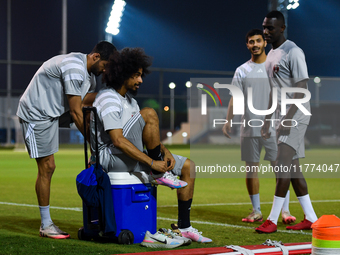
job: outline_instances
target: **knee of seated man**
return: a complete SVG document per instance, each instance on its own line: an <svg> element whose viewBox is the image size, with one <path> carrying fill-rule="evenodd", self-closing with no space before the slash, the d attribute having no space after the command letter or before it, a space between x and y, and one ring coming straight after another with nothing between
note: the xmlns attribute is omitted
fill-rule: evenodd
<svg viewBox="0 0 340 255"><path fill-rule="evenodd" d="M152 108L148 107L144 107L146 108L143 108L140 112L144 120L146 121L153 118L158 120L158 116L156 111Z"/></svg>
<svg viewBox="0 0 340 255"><path fill-rule="evenodd" d="M182 177L183 175L188 176L190 176L190 178L195 178L196 176L195 165L194 161L193 161L189 159L187 159L184 164L182 170Z"/></svg>

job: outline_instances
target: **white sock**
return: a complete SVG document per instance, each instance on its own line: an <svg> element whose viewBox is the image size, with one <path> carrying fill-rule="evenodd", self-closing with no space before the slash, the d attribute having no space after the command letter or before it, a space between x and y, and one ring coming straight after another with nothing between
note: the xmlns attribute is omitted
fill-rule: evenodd
<svg viewBox="0 0 340 255"><path fill-rule="evenodd" d="M39 206L41 218L41 222L44 228L45 227L46 227L52 224L53 223L50 216L50 209L49 211L50 206L49 205L47 206Z"/></svg>
<svg viewBox="0 0 340 255"><path fill-rule="evenodd" d="M272 208L269 216L268 219L273 222L273 223L277 225L277 223L280 213L282 207L285 199L284 197L280 197L274 196L274 198Z"/></svg>
<svg viewBox="0 0 340 255"><path fill-rule="evenodd" d="M286 195L282 209L282 212L286 211L289 212L289 208L290 196L290 191L288 190Z"/></svg>
<svg viewBox="0 0 340 255"><path fill-rule="evenodd" d="M313 208L309 195L309 194L303 196L297 197L304 212L305 216L306 219L313 223L318 219Z"/></svg>
<svg viewBox="0 0 340 255"><path fill-rule="evenodd" d="M253 211L254 210L261 213L260 202L260 198L259 193L258 194L250 195L249 196L253 207Z"/></svg>

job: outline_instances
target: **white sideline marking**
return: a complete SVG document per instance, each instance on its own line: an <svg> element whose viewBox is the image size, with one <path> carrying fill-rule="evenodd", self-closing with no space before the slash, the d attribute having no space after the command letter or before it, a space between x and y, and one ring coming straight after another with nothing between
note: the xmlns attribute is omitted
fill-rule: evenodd
<svg viewBox="0 0 340 255"><path fill-rule="evenodd" d="M194 207L199 206L217 206L236 205L251 205L251 203L249 202L242 202L240 203L224 203L204 204L193 204ZM74 208L66 207L62 207L50 206L51 209L69 210L74 211L82 211L82 208L80 207L72 207ZM0 202L0 204L9 205L21 206L30 207L38 207L38 205L23 204L4 202ZM313 200L310 202L315 203L319 203L336 202L340 202L340 200ZM159 205L156 207L161 208L172 207L176 207L179 205ZM261 204L272 204L272 202L261 202ZM290 203L299 203L299 201L290 201Z"/></svg>
<svg viewBox="0 0 340 255"><path fill-rule="evenodd" d="M220 226L233 228L248 229L255 230L255 227L251 227L236 225L229 224L223 223L208 222L204 221L199 221L191 220L191 223L203 224L207 225ZM312 235L312 233L306 232L301 231L303 230L297 231L290 230L292 231L286 230L277 230L277 232L293 234L299 234L308 235ZM166 218L162 217L157 217L157 219L162 220L177 222L177 219Z"/></svg>
<svg viewBox="0 0 340 255"><path fill-rule="evenodd" d="M62 207L50 206L51 209L69 210L72 211L82 211L82 208L80 207L75 207L71 208L67 207ZM0 202L0 204L9 205L19 206L28 207L34 207L38 208L40 206L36 205L24 204L14 203L4 202Z"/></svg>
<svg viewBox="0 0 340 255"><path fill-rule="evenodd" d="M234 205L251 205L251 202L243 202L239 203L223 203L205 204L193 204L194 207L199 206L217 206ZM314 203L318 203L335 202L340 202L340 200L313 200L310 202ZM179 205L158 205L157 207L161 208L168 207L176 207ZM272 202L261 202L261 204L272 204ZM290 201L290 203L299 203L299 201Z"/></svg>
<svg viewBox="0 0 340 255"><path fill-rule="evenodd" d="M250 229L254 230L254 227L241 226L223 223L208 222L204 221L199 221L191 220L192 223L202 224L209 225L220 226L234 228L246 229ZM50 206L51 209L67 210L72 211L77 211L81 212L83 208L77 207L72 207L74 208L66 207L62 207ZM0 204L9 205L38 208L38 205L23 204L15 203L4 202L0 202ZM312 233L300 231L279 230L278 230L277 231L277 232L295 234L312 235ZM177 222L177 219L174 219L162 217L157 217L157 219L162 220ZM328 201L334 202L334 200L330 200Z"/></svg>

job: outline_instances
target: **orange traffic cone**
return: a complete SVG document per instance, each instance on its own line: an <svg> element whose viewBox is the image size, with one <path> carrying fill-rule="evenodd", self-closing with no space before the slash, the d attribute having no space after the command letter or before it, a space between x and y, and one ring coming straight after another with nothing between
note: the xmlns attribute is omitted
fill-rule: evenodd
<svg viewBox="0 0 340 255"><path fill-rule="evenodd" d="M329 255L340 254L340 219L334 215L322 215L317 221L312 224L312 255Z"/></svg>

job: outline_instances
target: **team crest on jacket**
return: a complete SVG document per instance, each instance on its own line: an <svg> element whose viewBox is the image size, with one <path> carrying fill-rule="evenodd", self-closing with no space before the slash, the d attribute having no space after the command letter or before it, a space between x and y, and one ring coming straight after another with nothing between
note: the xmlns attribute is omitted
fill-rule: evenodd
<svg viewBox="0 0 340 255"><path fill-rule="evenodd" d="M279 66L278 65L274 65L273 70L274 73L277 73L279 70Z"/></svg>

